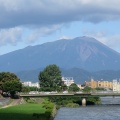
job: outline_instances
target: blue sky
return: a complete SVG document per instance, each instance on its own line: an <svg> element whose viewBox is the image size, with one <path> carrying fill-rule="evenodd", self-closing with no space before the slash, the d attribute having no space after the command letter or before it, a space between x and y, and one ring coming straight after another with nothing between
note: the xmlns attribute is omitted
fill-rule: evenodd
<svg viewBox="0 0 120 120"><path fill-rule="evenodd" d="M81 36L86 36L93 37L95 38L109 47L119 52L120 52L120 9L119 4L120 6L120 0L80 0L49 0L51 1L45 0L0 0L0 55L19 49L21 49L27 46L40 44L57 40L62 39L62 38L69 39Z"/></svg>

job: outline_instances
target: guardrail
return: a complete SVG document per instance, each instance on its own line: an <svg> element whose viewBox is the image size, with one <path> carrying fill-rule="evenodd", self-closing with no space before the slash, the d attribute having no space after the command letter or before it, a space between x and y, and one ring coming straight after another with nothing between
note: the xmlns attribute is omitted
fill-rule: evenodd
<svg viewBox="0 0 120 120"><path fill-rule="evenodd" d="M26 93L25 94L23 93L18 94L22 97L27 97L28 96L29 97L33 97L31 96L36 97L40 97L55 96L82 96L80 97L85 96L87 97L90 96L88 97L92 96L90 97L97 96L101 96L99 97L104 96L120 96L120 92L111 92L103 91L99 92L76 92L62 93L63 92L59 93L52 93L48 92L50 93L46 92L32 94Z"/></svg>

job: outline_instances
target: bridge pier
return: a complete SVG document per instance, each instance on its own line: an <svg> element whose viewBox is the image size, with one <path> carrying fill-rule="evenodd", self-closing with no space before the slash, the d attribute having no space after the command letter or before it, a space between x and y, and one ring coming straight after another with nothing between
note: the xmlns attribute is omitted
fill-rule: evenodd
<svg viewBox="0 0 120 120"><path fill-rule="evenodd" d="M86 98L82 98L82 106L86 106Z"/></svg>

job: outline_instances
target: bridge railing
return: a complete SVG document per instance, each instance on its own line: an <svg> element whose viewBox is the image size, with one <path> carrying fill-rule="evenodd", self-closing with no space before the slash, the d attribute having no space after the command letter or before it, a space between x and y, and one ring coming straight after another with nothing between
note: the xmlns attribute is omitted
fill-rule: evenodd
<svg viewBox="0 0 120 120"><path fill-rule="evenodd" d="M85 92L81 91L77 92L58 92L54 91L50 92L46 92L42 91L43 92L34 91L30 91L32 92L27 92L25 93L21 92L20 95L23 95L28 94L26 95L35 94L41 94L39 95L43 94L41 95L46 94L44 95L51 94L120 94L120 92L106 91L97 91Z"/></svg>

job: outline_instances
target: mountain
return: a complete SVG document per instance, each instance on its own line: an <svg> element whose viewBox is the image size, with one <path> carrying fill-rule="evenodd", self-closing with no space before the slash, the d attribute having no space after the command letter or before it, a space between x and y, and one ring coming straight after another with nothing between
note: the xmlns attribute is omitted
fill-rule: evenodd
<svg viewBox="0 0 120 120"><path fill-rule="evenodd" d="M5 54L0 56L0 71L7 71L14 72L31 70L38 69L43 69L47 65L52 64L56 64L61 68L68 69L75 68L79 68L84 69L89 71L108 70L119 70L120 68L120 54L101 43L95 39L90 37L86 37L84 36L82 37L78 37L73 39L65 40L66 39L59 40L52 42L45 43L40 45L33 46L29 46L23 49L18 50L10 53Z"/></svg>
<svg viewBox="0 0 120 120"><path fill-rule="evenodd" d="M90 80L91 76L93 77L93 74L85 70L77 68L72 68L70 69L60 69L62 72L62 76L67 77L73 77L73 79L74 79L76 83L84 83L84 81ZM37 70L23 71L17 72L16 74L20 79L22 81L31 81L35 82L39 81L38 78L38 76L41 70L39 69L35 69Z"/></svg>
<svg viewBox="0 0 120 120"><path fill-rule="evenodd" d="M75 83L84 84L85 81L89 81L92 78L96 80L100 80L111 81L114 79L120 79L120 70L114 71L116 70L104 70L95 72L91 72L78 68L72 68L70 69L61 69L62 73L62 76L67 77L73 77L73 78L75 81ZM43 69L35 69L37 70L24 71L18 72L16 73L18 77L19 77L21 81L28 81L37 82L38 80L38 76L40 72Z"/></svg>
<svg viewBox="0 0 120 120"><path fill-rule="evenodd" d="M120 70L115 70L117 71L113 70L105 70L94 72L90 72L82 69L76 68L71 68L73 69L63 70L62 71L62 75L66 77L67 76L73 77L75 81L75 83L81 83L82 84L86 82L84 81L89 81L92 77L94 80L98 80L111 81L114 79L119 79L120 81Z"/></svg>

